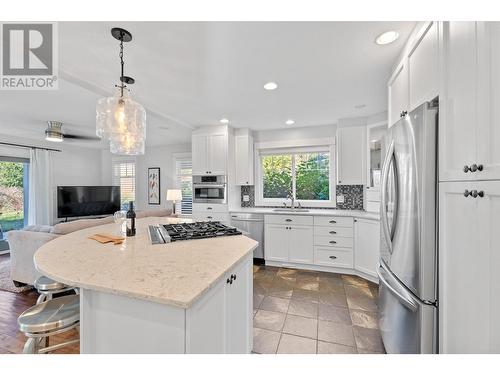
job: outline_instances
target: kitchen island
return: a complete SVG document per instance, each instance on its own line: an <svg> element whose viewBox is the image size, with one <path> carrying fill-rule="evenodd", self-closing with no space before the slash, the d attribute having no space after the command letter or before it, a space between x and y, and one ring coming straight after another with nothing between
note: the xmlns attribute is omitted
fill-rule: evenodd
<svg viewBox="0 0 500 375"><path fill-rule="evenodd" d="M181 219L149 217L137 220L137 235L126 239L121 245L101 244L87 237L97 233L114 233L117 229L116 223L84 229L58 238L42 246L34 255L35 265L40 272L58 281L80 288L80 353L250 353L252 346L252 253L258 242L242 235L174 242L165 244L151 245L148 233L148 225L187 222Z"/></svg>

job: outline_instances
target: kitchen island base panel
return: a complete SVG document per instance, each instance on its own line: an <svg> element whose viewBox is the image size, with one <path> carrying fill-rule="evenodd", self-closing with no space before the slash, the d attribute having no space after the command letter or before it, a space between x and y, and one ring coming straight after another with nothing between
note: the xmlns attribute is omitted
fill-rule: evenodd
<svg viewBox="0 0 500 375"><path fill-rule="evenodd" d="M179 307L87 289L81 289L80 352L88 354L93 353L168 353L172 354L193 353L251 353L252 345L253 288L252 259L251 254L237 264L187 310ZM232 283L227 282L234 275Z"/></svg>

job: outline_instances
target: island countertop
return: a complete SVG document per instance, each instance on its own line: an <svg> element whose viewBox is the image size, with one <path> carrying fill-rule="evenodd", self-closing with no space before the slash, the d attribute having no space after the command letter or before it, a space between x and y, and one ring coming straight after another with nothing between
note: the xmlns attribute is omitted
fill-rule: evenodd
<svg viewBox="0 0 500 375"><path fill-rule="evenodd" d="M102 244L87 237L97 233L105 233L114 234L117 229L117 224L109 224L80 230L57 238L41 246L34 256L35 266L42 274L71 286L126 296L184 308L188 308L241 260L258 246L257 242L243 235L172 242L173 243L152 245L149 238L148 225L184 222L192 222L181 219L149 217L137 220L137 234L133 237L129 237L120 245Z"/></svg>

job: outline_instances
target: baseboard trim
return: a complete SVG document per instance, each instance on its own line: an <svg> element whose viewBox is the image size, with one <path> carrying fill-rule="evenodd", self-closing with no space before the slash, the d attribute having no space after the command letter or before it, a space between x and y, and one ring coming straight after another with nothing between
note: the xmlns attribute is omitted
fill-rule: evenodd
<svg viewBox="0 0 500 375"><path fill-rule="evenodd" d="M346 274L358 276L373 283L378 284L379 282L377 277L367 274L361 271L349 268L333 267L305 264L301 264L266 260L265 265L277 267L280 267L296 269L318 271L332 273Z"/></svg>

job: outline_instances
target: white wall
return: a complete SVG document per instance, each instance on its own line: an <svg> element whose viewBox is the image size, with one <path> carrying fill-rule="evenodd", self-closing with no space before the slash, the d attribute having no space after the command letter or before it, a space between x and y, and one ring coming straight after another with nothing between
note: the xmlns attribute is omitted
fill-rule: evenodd
<svg viewBox="0 0 500 375"><path fill-rule="evenodd" d="M336 133L336 124L326 125L306 127L295 127L291 126L281 129L255 131L253 132L254 138L254 142L279 141L296 140L312 138L334 137Z"/></svg>
<svg viewBox="0 0 500 375"><path fill-rule="evenodd" d="M138 210L161 208L172 208L171 202L166 203L166 197L167 189L175 188L174 154L179 153L191 153L191 144L179 144L177 145L172 145L146 148L145 154L136 158L137 163L136 168L136 206ZM160 205L149 205L148 202L147 182L148 170L151 167L160 167Z"/></svg>

